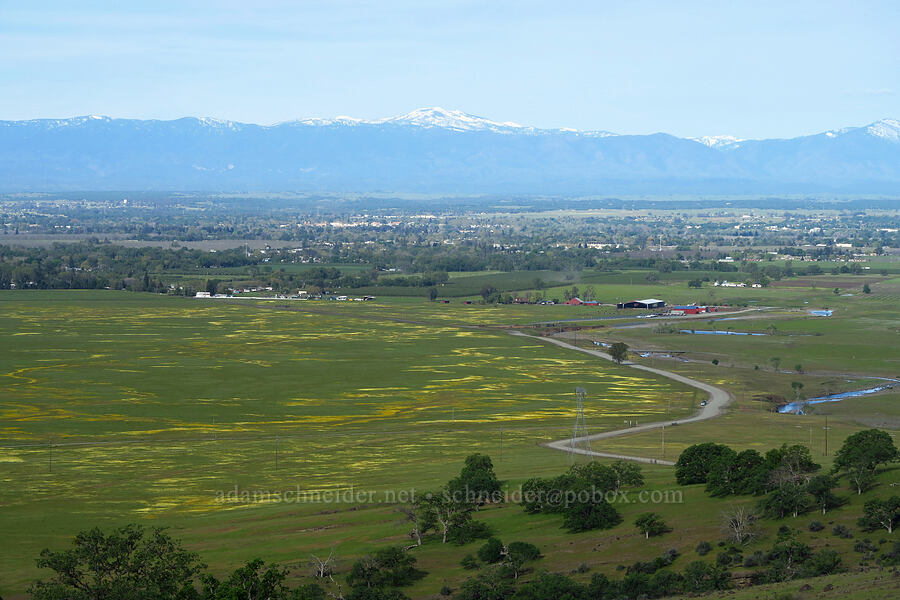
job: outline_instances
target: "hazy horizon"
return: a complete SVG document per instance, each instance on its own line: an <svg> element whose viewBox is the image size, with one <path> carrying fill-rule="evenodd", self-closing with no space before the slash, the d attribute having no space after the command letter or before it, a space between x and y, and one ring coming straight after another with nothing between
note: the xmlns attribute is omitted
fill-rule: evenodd
<svg viewBox="0 0 900 600"><path fill-rule="evenodd" d="M622 134L668 133L681 137L729 135L747 139L788 138L900 117L900 43L893 30L900 13L898 4L877 0L850 5L838 2L755 3L736 7L695 1L674 4L657 1L618 4L572 3L550 7L538 2L499 2L486 6L464 0L445 2L269 2L248 7L239 2L163 2L137 8L96 1L74 8L57 0L27 7L0 4L0 77L4 81L0 117L5 120L101 115L110 117L165 120L193 116L262 124L344 115L370 120L400 115L421 107L440 106L497 121L511 121L544 129L606 130Z"/></svg>

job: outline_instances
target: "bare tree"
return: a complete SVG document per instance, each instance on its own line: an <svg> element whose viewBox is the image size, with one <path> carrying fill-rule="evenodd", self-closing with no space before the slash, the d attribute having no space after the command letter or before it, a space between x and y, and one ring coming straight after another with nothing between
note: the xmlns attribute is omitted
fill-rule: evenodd
<svg viewBox="0 0 900 600"><path fill-rule="evenodd" d="M334 548L331 548L330 553L326 559L322 559L315 555L311 555L312 559L311 563L314 577L321 579L327 578L331 581L334 582L333 576L335 564Z"/></svg>
<svg viewBox="0 0 900 600"><path fill-rule="evenodd" d="M408 534L410 538L415 540L414 544L404 547L404 551L423 545L422 535L426 533L433 523L433 518L428 515L426 509L413 503L412 505L402 506L396 510L405 517L399 523L404 524L411 523L412 529Z"/></svg>
<svg viewBox="0 0 900 600"><path fill-rule="evenodd" d="M722 518L721 533L729 540L738 544L746 544L753 540L758 534L757 518L755 514L744 506L733 506L721 514Z"/></svg>

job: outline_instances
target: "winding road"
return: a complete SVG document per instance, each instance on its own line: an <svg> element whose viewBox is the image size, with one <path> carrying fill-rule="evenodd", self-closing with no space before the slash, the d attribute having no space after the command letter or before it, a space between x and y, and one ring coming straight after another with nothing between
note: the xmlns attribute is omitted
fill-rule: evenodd
<svg viewBox="0 0 900 600"><path fill-rule="evenodd" d="M649 423L633 427L594 434L574 439L575 443L615 438L624 435L658 429L670 425L680 425L710 419L721 415L732 400L731 394L724 389L672 372L626 361L621 363L632 368L666 377L708 393L707 403L693 416L680 419ZM626 460L650 464L675 465L672 461L589 450L582 448L572 447L572 438L542 444L546 447L561 451L613 459ZM606 360L614 361L610 355L602 351L577 347L558 339L541 336L528 335L519 331L510 331L512 335L534 339L556 345L566 349L580 352Z"/></svg>

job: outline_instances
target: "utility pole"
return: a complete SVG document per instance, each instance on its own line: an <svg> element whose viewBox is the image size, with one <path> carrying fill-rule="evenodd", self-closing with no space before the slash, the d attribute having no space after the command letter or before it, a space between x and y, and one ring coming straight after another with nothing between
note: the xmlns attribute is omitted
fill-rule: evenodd
<svg viewBox="0 0 900 600"><path fill-rule="evenodd" d="M661 454L662 458L665 458L665 425L663 425L662 430L662 435Z"/></svg>

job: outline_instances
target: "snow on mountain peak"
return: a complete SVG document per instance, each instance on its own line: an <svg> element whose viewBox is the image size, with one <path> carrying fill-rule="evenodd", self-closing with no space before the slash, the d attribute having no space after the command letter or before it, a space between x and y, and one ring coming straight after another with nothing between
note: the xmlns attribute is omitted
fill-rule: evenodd
<svg viewBox="0 0 900 600"><path fill-rule="evenodd" d="M292 124L314 126L322 126L345 125L351 126L368 123L366 121L352 117L346 116L337 116L333 118L309 118L287 122L287 124Z"/></svg>
<svg viewBox="0 0 900 600"><path fill-rule="evenodd" d="M865 131L870 135L894 142L900 142L900 121L893 119L883 119L865 127Z"/></svg>
<svg viewBox="0 0 900 600"><path fill-rule="evenodd" d="M556 133L598 138L618 135L617 134L602 130L588 131L566 128L556 129L542 129L509 121L499 122L456 110L451 110L439 107L431 107L417 109L403 115L375 120L366 120L343 116L332 118L309 118L279 123L274 125L325 126L352 126L373 125L378 126L389 125L430 129L444 129L461 132L488 131L494 133L540 135Z"/></svg>
<svg viewBox="0 0 900 600"><path fill-rule="evenodd" d="M239 124L233 121L220 119L209 117L200 117L196 119L198 123L213 128L219 128L236 129Z"/></svg>
<svg viewBox="0 0 900 600"><path fill-rule="evenodd" d="M692 140L712 148L717 148L734 144L745 140L733 136L725 135L719 135L717 136L703 136L695 138L690 138Z"/></svg>
<svg viewBox="0 0 900 600"><path fill-rule="evenodd" d="M411 125L428 128L437 127L464 131L487 130L493 131L514 129L519 130L531 129L522 125L511 122L497 122L456 110L449 110L439 107L421 108L400 116L384 119L378 123Z"/></svg>

